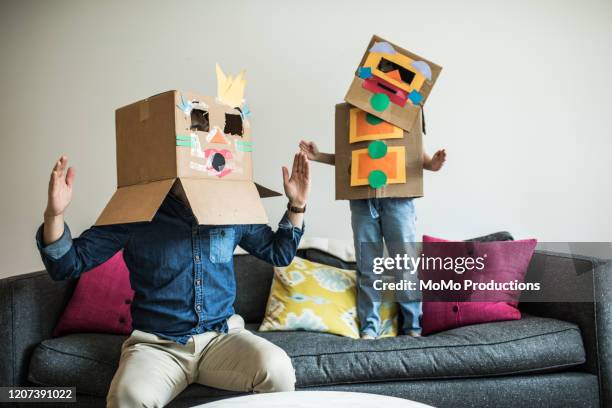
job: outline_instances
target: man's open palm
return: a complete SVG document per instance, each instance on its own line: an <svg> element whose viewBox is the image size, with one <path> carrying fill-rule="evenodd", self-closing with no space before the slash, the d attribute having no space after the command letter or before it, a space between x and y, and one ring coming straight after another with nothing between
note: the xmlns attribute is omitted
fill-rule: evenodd
<svg viewBox="0 0 612 408"><path fill-rule="evenodd" d="M285 193L292 205L303 207L306 203L310 188L310 178L309 161L304 152L300 152L295 155L291 174L290 176L287 167L282 167Z"/></svg>
<svg viewBox="0 0 612 408"><path fill-rule="evenodd" d="M45 214L51 216L57 216L63 213L70 203L72 198L72 192L75 173L73 167L67 168L68 159L63 155L55 164L51 174L49 183L47 208Z"/></svg>

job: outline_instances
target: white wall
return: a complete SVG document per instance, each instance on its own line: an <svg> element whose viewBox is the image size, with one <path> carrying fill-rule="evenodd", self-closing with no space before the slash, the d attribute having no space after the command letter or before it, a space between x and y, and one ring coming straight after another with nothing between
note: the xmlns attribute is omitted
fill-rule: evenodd
<svg viewBox="0 0 612 408"><path fill-rule="evenodd" d="M341 101L370 36L376 33L442 65L444 69L426 107L428 134L425 141L429 151L445 146L450 157L443 172L425 177L426 197L418 201L418 232L459 239L506 228L518 237L536 237L543 241L612 241L611 143L612 2L606 1L384 1L178 1L169 2L135 1L4 1L0 7L1 80L0 123L1 218L0 277L41 269L33 238L45 205L48 174L58 155L66 153L77 170L76 194L67 216L75 236L92 223L115 189L114 108L167 89L190 89L213 94L215 90L214 62L219 61L230 73L246 67L248 77L247 96L253 115L256 179L281 190L281 164L288 164L300 138L314 139L325 151L333 149L333 106ZM347 202L334 202L333 168L317 165L314 169L312 196L307 216L307 235L350 239L351 235ZM273 198L266 203L272 221L278 219L286 201Z"/></svg>

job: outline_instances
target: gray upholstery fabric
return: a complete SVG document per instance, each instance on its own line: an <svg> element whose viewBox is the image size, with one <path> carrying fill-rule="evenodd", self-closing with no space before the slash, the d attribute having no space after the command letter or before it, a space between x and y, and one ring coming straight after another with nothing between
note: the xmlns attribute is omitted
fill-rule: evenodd
<svg viewBox="0 0 612 408"><path fill-rule="evenodd" d="M514 239L512 235L509 232L505 231L502 231L494 233L465 240L469 242L471 241L480 242L505 241L510 241Z"/></svg>
<svg viewBox="0 0 612 408"><path fill-rule="evenodd" d="M370 341L354 340L334 335L302 332L259 332L255 333L282 347L291 357L296 372L297 386L308 386L407 379L427 379L503 375L563 369L584 363L585 359L580 333L575 325L557 320L529 316L522 320L469 326L421 338L401 337ZM79 393L104 396L117 367L123 336L92 334L74 334L55 339L45 340L33 353L30 368L30 382L46 385L59 385L76 384ZM249 329L256 329L256 325L249 325ZM97 373L93 377L86 373Z"/></svg>
<svg viewBox="0 0 612 408"><path fill-rule="evenodd" d="M522 296L519 308L524 312L564 320L575 323L580 329L583 337L587 359L583 369L598 376L600 380L602 405L612 407L612 302L612 262L581 256L537 251L531 261L526 280L533 281L549 282L554 279L557 291L554 295L562 299L567 299L590 292L594 302L575 302L549 301L543 302L538 297L549 300L553 295L544 293L527 297ZM581 277L576 279L577 273Z"/></svg>
<svg viewBox="0 0 612 408"><path fill-rule="evenodd" d="M72 334L53 339L44 340L35 350L30 361L29 381L35 384L44 385L66 386L70 385L77 386L77 393L99 396L105 396L118 365L120 355L121 345L127 336L93 333L85 333L81 334Z"/></svg>
<svg viewBox="0 0 612 408"><path fill-rule="evenodd" d="M21 385L27 382L29 358L34 348L43 340L50 337L53 329L71 295L76 281L53 282L46 272L37 272L28 274L15 276L0 280L0 334L0 349L2 353L2 362L0 366L0 385L4 386L13 385Z"/></svg>
<svg viewBox="0 0 612 408"><path fill-rule="evenodd" d="M597 395L597 377L584 373L556 373L540 375L497 377L486 378L430 381L422 381L388 382L315 387L319 390L327 390L374 393L388 395L422 402L440 408L463 408L484 407L507 408L527 407L532 408L591 408L600 407Z"/></svg>
<svg viewBox="0 0 612 408"><path fill-rule="evenodd" d="M259 336L264 337L284 349L291 357L295 368L298 386L307 386L406 379L420 379L461 378L494 375L504 375L562 369L582 364L585 358L580 332L575 325L557 320L527 316L523 320L491 323L463 327L416 339L404 336L370 341L353 340L333 335L301 332L257 332Z"/></svg>
<svg viewBox="0 0 612 408"><path fill-rule="evenodd" d="M247 323L252 323L261 322L264 317L267 300L272 282L273 274L273 270L270 265L250 255L234 256L234 258L237 292L239 294L234 304L236 312L242 316Z"/></svg>

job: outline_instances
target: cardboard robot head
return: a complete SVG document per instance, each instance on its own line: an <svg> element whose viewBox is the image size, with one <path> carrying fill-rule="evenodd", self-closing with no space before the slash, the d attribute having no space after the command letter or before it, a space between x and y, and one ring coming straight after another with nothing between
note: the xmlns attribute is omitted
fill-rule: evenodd
<svg viewBox="0 0 612 408"><path fill-rule="evenodd" d="M243 72L236 76L225 75L217 64L217 97L205 96L190 92L168 91L120 108L116 111L117 172L118 188L98 219L95 225L102 225L146 221L151 221L168 192L173 189L186 198L199 223L208 225L267 223L267 218L260 198L280 195L253 182L252 156L253 146L248 118L250 114L243 98L246 81Z"/></svg>
<svg viewBox="0 0 612 408"><path fill-rule="evenodd" d="M377 36L373 36L359 65L349 89L345 97L345 101L381 119L407 131L412 129L417 118L421 114L420 107L424 105L441 71L441 67L415 54L385 40Z"/></svg>

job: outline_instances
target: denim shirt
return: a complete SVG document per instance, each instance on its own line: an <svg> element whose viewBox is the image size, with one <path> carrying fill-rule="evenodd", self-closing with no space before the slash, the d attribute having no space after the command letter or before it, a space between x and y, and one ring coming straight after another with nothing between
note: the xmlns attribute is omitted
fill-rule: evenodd
<svg viewBox="0 0 612 408"><path fill-rule="evenodd" d="M108 260L113 254L122 249L125 262L130 272L130 282L135 294L131 307L133 328L186 344L191 336L208 331L227 332L227 320L234 312L233 304L236 296L236 288L233 263L233 253L237 244L253 255L276 266L287 266L294 257L304 229L293 227L285 214L276 233L266 224L217 226L199 225L190 209L172 195L168 195L152 221L108 226L95 226L83 232L79 238L73 239L66 224L62 238L44 247L42 239L42 225L38 230L36 240L44 263L52 279L57 280L76 278L81 274Z"/></svg>

